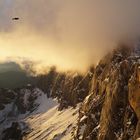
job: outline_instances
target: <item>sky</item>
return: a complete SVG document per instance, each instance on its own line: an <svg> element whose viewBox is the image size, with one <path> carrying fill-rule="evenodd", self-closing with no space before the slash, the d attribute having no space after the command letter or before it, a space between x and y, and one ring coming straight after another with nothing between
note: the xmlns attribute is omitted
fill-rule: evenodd
<svg viewBox="0 0 140 140"><path fill-rule="evenodd" d="M100 59L110 50L114 49L120 41L133 41L139 38L140 28L140 1L136 0L116 0L118 1L108 0L105 1L99 0L35 0L0 0L0 61L15 61L21 64L25 61L32 61L35 65L38 72L43 71L47 66L56 65L59 70L71 70L85 71L90 65L97 64ZM18 17L21 19L17 21L11 20L14 17Z"/></svg>

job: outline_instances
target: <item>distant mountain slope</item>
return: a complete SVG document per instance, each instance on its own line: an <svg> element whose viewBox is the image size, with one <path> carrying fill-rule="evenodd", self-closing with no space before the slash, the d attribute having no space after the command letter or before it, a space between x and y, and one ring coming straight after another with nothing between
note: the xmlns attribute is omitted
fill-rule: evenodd
<svg viewBox="0 0 140 140"><path fill-rule="evenodd" d="M27 76L25 72L19 71L8 71L6 72L0 73L0 88L15 88L23 86L27 84L31 81L30 77Z"/></svg>
<svg viewBox="0 0 140 140"><path fill-rule="evenodd" d="M29 83L30 83L32 78L26 75L28 74L23 70L20 67L17 63L13 62L7 62L5 63L1 63L0 66L0 88L14 88L21 87Z"/></svg>
<svg viewBox="0 0 140 140"><path fill-rule="evenodd" d="M22 71L22 70L18 64L14 62L6 62L4 63L0 63L0 73L1 73L9 71Z"/></svg>

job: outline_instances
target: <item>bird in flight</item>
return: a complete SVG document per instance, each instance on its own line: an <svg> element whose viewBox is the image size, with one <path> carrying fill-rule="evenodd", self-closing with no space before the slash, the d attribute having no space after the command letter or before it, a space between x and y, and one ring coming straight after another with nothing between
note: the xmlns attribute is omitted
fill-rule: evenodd
<svg viewBox="0 0 140 140"><path fill-rule="evenodd" d="M13 20L19 20L19 18L18 17L14 17L14 18L11 19Z"/></svg>

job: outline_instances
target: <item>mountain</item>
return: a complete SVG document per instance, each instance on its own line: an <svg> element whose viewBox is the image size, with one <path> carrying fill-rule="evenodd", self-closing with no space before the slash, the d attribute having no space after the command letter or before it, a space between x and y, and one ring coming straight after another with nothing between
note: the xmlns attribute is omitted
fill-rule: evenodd
<svg viewBox="0 0 140 140"><path fill-rule="evenodd" d="M25 72L17 71L8 71L6 72L0 73L0 87L3 88L13 88L22 87L22 86L27 84L30 83L31 79L30 81L30 76L29 78Z"/></svg>
<svg viewBox="0 0 140 140"><path fill-rule="evenodd" d="M9 71L22 71L22 70L18 64L14 62L6 62L4 63L0 63L0 73L1 73Z"/></svg>
<svg viewBox="0 0 140 140"><path fill-rule="evenodd" d="M27 84L32 82L32 77L27 76L27 73L21 69L19 65L13 62L6 62L8 63L4 63L0 64L0 88L16 88L24 86Z"/></svg>
<svg viewBox="0 0 140 140"><path fill-rule="evenodd" d="M83 102L82 106L79 112L79 118L76 131L75 138L77 140L122 140L137 140L140 136L139 109L140 105L139 102L140 92L139 87L140 83L139 78L139 56L138 52L136 52L125 46L121 46L116 50L114 50L112 54L109 54L102 59L97 66L95 70L94 75L92 82L92 87L89 94Z"/></svg>
<svg viewBox="0 0 140 140"><path fill-rule="evenodd" d="M18 88L13 90L3 89L0 90L0 135L2 140L7 140L7 138L17 140L21 139L28 140L100 140L138 140L140 137L140 101L139 103L140 95L140 55L139 51L140 46L135 46L138 48L130 48L124 45L120 46L112 52L103 57L95 68L91 67L85 75L81 75L77 73L64 73L56 72L55 69L50 70L46 75L37 76L37 82L36 86L29 85L26 87Z"/></svg>

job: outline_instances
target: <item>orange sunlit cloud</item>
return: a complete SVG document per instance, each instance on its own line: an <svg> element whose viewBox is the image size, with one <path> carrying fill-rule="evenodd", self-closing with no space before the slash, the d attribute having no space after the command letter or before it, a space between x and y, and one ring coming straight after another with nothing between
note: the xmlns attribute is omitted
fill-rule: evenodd
<svg viewBox="0 0 140 140"><path fill-rule="evenodd" d="M12 0L1 0L0 3L0 61L6 61L10 59L15 61L19 61L18 58L22 59L27 59L36 63L38 68L45 67L55 65L61 70L71 70L85 71L90 65L95 64L111 49L113 49L120 40L134 40L139 37L140 33L140 15L140 11L139 4L140 6L140 1L135 0L131 1L132 0L124 1L120 0L114 1L109 0L105 1L95 0L79 0L75 1L55 0ZM12 17L19 17L19 21L12 21Z"/></svg>

